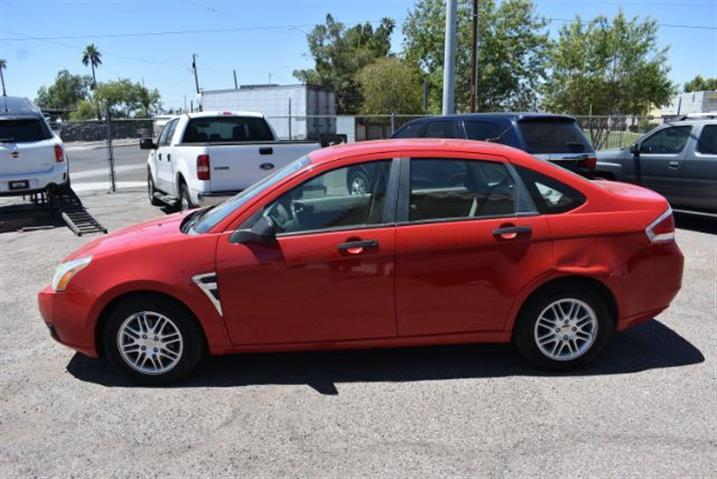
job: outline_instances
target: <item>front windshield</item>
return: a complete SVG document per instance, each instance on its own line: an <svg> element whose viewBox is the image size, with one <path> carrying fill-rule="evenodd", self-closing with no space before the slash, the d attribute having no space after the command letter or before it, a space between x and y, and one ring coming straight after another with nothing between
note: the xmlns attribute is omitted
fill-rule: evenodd
<svg viewBox="0 0 717 479"><path fill-rule="evenodd" d="M199 233L205 233L215 226L250 200L274 185L310 164L310 160L308 156L303 156L256 183L229 199L220 204L203 214L201 219L193 228L194 232Z"/></svg>

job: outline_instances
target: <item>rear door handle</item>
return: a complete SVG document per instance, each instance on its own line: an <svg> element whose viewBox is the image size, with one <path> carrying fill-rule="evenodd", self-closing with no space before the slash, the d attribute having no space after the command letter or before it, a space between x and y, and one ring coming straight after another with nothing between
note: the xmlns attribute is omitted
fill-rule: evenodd
<svg viewBox="0 0 717 479"><path fill-rule="evenodd" d="M167 161L170 161L171 159L171 154L167 154Z"/></svg>
<svg viewBox="0 0 717 479"><path fill-rule="evenodd" d="M357 240L355 241L350 241L338 244L336 248L340 251L345 251L351 254L360 254L363 250L377 248L379 244L377 240Z"/></svg>
<svg viewBox="0 0 717 479"><path fill-rule="evenodd" d="M261 147L259 150L260 155L272 155L273 153L273 148L269 147Z"/></svg>
<svg viewBox="0 0 717 479"><path fill-rule="evenodd" d="M512 239L522 234L530 234L532 231L531 227L526 225L527 226L506 226L497 228L492 231L493 235L505 239Z"/></svg>
<svg viewBox="0 0 717 479"><path fill-rule="evenodd" d="M676 169L679 167L679 162L677 161L670 161L669 164L669 168Z"/></svg>

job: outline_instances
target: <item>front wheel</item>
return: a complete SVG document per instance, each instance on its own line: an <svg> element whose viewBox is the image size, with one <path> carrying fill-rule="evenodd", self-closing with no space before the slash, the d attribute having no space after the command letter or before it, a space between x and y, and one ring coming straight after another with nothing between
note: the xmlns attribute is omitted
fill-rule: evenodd
<svg viewBox="0 0 717 479"><path fill-rule="evenodd" d="M134 297L120 304L112 310L103 331L104 349L110 363L122 372L138 382L148 385L161 385L175 382L189 375L195 368L204 353L203 335L192 314L181 305L162 297L148 295Z"/></svg>
<svg viewBox="0 0 717 479"><path fill-rule="evenodd" d="M531 362L539 367L554 370L568 370L583 366L595 358L605 344L614 328L614 321L602 296L586 288L572 288L563 287L547 289L530 300L521 313L516 326L514 340L521 353Z"/></svg>
<svg viewBox="0 0 717 479"><path fill-rule="evenodd" d="M356 168L357 169L350 169L347 179L347 188L350 195L363 195L369 193L369 182L368 177L364 171L360 169Z"/></svg>
<svg viewBox="0 0 717 479"><path fill-rule="evenodd" d="M147 182L148 188L148 195L151 206L158 206L163 205L161 201L154 196L157 191L152 177L151 171L148 170Z"/></svg>

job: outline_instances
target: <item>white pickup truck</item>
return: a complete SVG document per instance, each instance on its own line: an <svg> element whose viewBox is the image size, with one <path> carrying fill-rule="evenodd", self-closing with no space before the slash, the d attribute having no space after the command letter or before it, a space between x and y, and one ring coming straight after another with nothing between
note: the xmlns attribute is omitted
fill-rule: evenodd
<svg viewBox="0 0 717 479"><path fill-rule="evenodd" d="M202 112L185 114L170 119L163 128L156 143L150 138L143 138L140 142L140 149L150 150L148 158L148 190L150 202L154 205L179 203L182 210L217 203L237 193L286 164L320 147L319 142L297 141L277 141L273 130L262 114L246 112Z"/></svg>

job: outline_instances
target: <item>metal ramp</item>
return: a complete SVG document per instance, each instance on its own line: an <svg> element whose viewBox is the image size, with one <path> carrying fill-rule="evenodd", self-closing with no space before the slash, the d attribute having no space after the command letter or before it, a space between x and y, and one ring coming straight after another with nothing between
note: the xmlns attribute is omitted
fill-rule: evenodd
<svg viewBox="0 0 717 479"><path fill-rule="evenodd" d="M108 230L103 226L87 212L80 199L72 189L68 188L60 192L52 194L49 199L50 205L60 216L67 226L78 236L97 233L106 234Z"/></svg>

